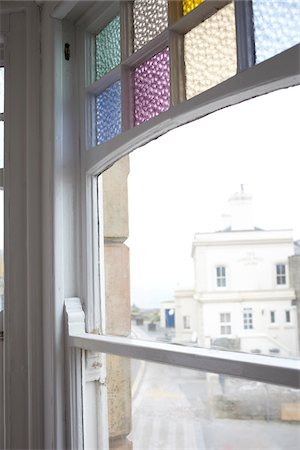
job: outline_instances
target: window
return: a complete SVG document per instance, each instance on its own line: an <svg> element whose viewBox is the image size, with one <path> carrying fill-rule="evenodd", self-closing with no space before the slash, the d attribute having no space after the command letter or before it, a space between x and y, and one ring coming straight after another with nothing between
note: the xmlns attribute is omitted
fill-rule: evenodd
<svg viewBox="0 0 300 450"><path fill-rule="evenodd" d="M156 30L167 30L157 38L153 33L143 27L141 32L154 39L145 39L137 33L130 34L124 25L132 16L128 11L129 2L110 2L121 4L121 10L108 12L99 29L89 30L86 48L94 48L94 38L112 31L115 39L121 40L122 58L117 57L108 72L99 70L82 81L82 96L90 106L82 115L82 122L86 127L87 144L83 138L82 169L87 175L84 187L87 204L82 207L88 216L84 228L88 235L86 249L87 304L88 331L101 330L102 336L93 336L100 350L105 353L109 377L103 374L103 398L109 398L108 410L121 412L123 406L129 414L131 403L128 379L130 372L130 360L121 361L110 353L139 359L135 353L137 346L128 338L131 334L129 280L129 254L127 244L131 237L128 231L127 184L129 162L126 155L148 141L152 140L176 125L182 124L206 114L205 103L210 105L219 88L227 93L231 83L235 84L235 76L241 77L248 66L254 66L254 48L246 50L253 56L243 59L236 53L235 35L239 36L243 27L235 28L235 8L222 2L217 7L211 2L204 2L182 20L179 13L169 15L173 22L170 36L165 13L167 4L173 7L176 2L163 2L165 7L159 9ZM218 36L213 57L208 58L196 49L205 33ZM231 335L231 312L220 313L220 331L222 335ZM135 0L133 13L135 32L137 28L139 8L145 17L149 12L146 2ZM228 282L225 266L217 266L215 275L217 287L226 287ZM153 343L144 344L143 356L146 361L148 350L153 346L157 351L153 360L162 362L163 348ZM160 225L160 235L167 237L171 230L161 229L163 222L162 217L166 208L154 218ZM227 24L224 38L215 32L223 22ZM152 178L149 191L154 191L156 171L148 169ZM106 339L111 339L114 344L109 350L102 346ZM128 434L128 428L120 433L110 434L111 439ZM241 88L242 97L236 97L236 101L240 101L250 87ZM120 385L124 386L124 391L118 394L112 389ZM186 365L184 349L180 354L182 366ZM236 367L226 362L219 370ZM205 73L205 67L210 64L210 60L214 61L211 70ZM162 155L156 160L156 168L160 168L162 161ZM156 262L161 264L161 253L156 251ZM114 209L113 199L119 200L119 209ZM138 264L143 265L146 258L143 252ZM99 289L97 282L99 264L101 284ZM201 97L202 92L209 97L203 104ZM128 401L125 406L121 398L124 392ZM227 52L227 45L230 51L229 62L224 57ZM159 271L166 276L169 266ZM169 347L168 351L175 354L179 350ZM143 238L145 242L150 235L144 231ZM127 426L130 422L130 415L125 416ZM183 325L190 325L188 319L183 319ZM196 23L199 28L189 35ZM100 238L95 237L98 224ZM144 300L145 296L139 291L139 298ZM256 83L260 90L262 85L258 79ZM192 103L184 101L194 96ZM157 77L162 79L161 83L156 83ZM134 350L126 354L125 348ZM112 165L110 174L106 169ZM198 105L193 111L193 102ZM92 59L90 67L95 67ZM240 42L245 43L244 35ZM119 337L114 341L113 334ZM174 242L170 254L174 251ZM155 320L152 314L150 320Z"/></svg>
<svg viewBox="0 0 300 450"><path fill-rule="evenodd" d="M249 329L253 329L253 313L252 308L244 308L243 313L243 318L244 328L245 330Z"/></svg>
<svg viewBox="0 0 300 450"><path fill-rule="evenodd" d="M275 323L275 311L270 311L270 321L271 323Z"/></svg>
<svg viewBox="0 0 300 450"><path fill-rule="evenodd" d="M184 329L190 329L191 327L190 318L191 317L186 315L184 316L183 317L183 325Z"/></svg>
<svg viewBox="0 0 300 450"><path fill-rule="evenodd" d="M220 313L221 330L220 333L222 335L230 335L231 333L231 314L229 313Z"/></svg>
<svg viewBox="0 0 300 450"><path fill-rule="evenodd" d="M216 268L216 275L217 287L226 287L226 268L223 266L219 266L217 267Z"/></svg>
<svg viewBox="0 0 300 450"><path fill-rule="evenodd" d="M291 321L291 314L290 310L286 310L285 313L285 321L288 323L292 322Z"/></svg>
<svg viewBox="0 0 300 450"><path fill-rule="evenodd" d="M284 264L277 264L276 267L276 284L279 285L285 285L286 283L286 265Z"/></svg>

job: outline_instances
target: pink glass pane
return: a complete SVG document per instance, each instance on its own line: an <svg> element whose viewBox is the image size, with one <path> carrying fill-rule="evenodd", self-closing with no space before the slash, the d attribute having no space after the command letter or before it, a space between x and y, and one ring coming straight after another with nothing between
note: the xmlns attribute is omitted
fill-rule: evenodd
<svg viewBox="0 0 300 450"><path fill-rule="evenodd" d="M134 72L134 89L135 111L135 124L137 125L150 119L169 109L170 103L170 86L169 63L169 49L167 48L154 56L138 67Z"/></svg>

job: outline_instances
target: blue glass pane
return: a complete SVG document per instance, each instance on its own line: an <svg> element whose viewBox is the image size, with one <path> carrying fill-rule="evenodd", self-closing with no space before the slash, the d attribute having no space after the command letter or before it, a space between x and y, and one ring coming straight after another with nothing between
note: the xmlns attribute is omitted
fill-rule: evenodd
<svg viewBox="0 0 300 450"><path fill-rule="evenodd" d="M259 63L295 45L300 42L300 4L299 0L253 0L254 31L255 37L256 63Z"/></svg>
<svg viewBox="0 0 300 450"><path fill-rule="evenodd" d="M121 84L119 80L105 90L98 96L96 98L96 115L97 137L97 144L100 144L108 140L121 133Z"/></svg>

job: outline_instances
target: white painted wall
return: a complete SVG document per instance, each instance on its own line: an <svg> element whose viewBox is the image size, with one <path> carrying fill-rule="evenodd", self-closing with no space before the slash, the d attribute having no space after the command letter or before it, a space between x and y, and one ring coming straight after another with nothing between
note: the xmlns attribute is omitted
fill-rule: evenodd
<svg viewBox="0 0 300 450"><path fill-rule="evenodd" d="M280 356L292 356L298 354L297 325L296 307L291 304L296 292L289 285L288 257L294 254L294 247L292 230L258 230L253 227L251 196L241 193L230 197L229 230L212 233L196 233L192 248L192 256L194 260L194 290L179 290L175 292L176 318L176 339L184 341L192 341L192 337L197 335L199 344L209 347L214 339L221 337L233 338L240 341L240 350L250 352L256 350L269 355L271 349L278 349ZM278 285L276 276L276 264L286 264L286 285ZM226 287L217 287L216 270L217 266L224 266L226 270ZM222 325L231 325L230 334L221 334L220 313L230 313L230 322ZM253 329L244 329L244 308L251 308L253 319ZM183 329L183 316L188 314L192 317L190 330ZM271 323L270 312L275 310L275 323ZM286 322L286 311L290 311L290 322Z"/></svg>

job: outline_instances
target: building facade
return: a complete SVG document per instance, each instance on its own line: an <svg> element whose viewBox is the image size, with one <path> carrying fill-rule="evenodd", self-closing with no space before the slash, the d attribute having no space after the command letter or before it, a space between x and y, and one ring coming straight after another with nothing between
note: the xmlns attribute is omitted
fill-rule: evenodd
<svg viewBox="0 0 300 450"><path fill-rule="evenodd" d="M175 291L174 305L176 317L176 339L182 341L197 342L201 346L234 349L252 353L273 354L284 356L294 356L298 354L296 295L294 287L289 282L289 259L295 252L292 230L261 230L254 226L252 218L252 197L242 191L232 196L229 201L230 215L225 219L230 222L224 230L211 233L196 233L192 246L192 255L194 262L194 289Z"/></svg>

